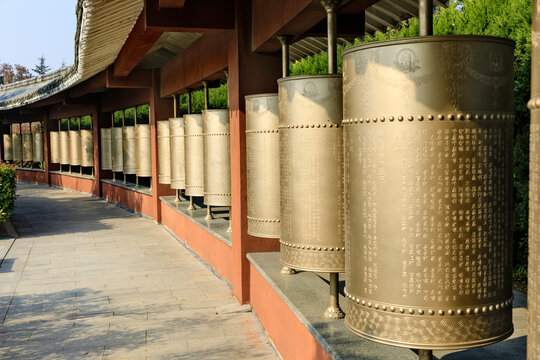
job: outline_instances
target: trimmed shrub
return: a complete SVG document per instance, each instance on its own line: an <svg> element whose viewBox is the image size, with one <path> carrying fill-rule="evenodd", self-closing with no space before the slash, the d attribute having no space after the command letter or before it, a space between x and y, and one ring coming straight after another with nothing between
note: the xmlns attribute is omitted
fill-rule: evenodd
<svg viewBox="0 0 540 360"><path fill-rule="evenodd" d="M0 223L6 222L11 216L15 200L16 192L16 175L15 166L8 163L0 163Z"/></svg>

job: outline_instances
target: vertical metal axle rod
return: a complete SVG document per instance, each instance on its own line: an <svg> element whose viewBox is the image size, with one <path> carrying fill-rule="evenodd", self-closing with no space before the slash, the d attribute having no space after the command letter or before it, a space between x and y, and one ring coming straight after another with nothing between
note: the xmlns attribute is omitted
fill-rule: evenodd
<svg viewBox="0 0 540 360"><path fill-rule="evenodd" d="M339 319L343 318L344 314L340 307L339 302L339 273L330 273L330 306L326 310L324 314L325 318Z"/></svg>
<svg viewBox="0 0 540 360"><path fill-rule="evenodd" d="M211 212L211 206L209 205L207 205L207 214L205 218L207 220L212 220L213 218L213 216Z"/></svg>
<svg viewBox="0 0 540 360"><path fill-rule="evenodd" d="M419 0L419 36L428 36L433 35L433 0Z"/></svg>
<svg viewBox="0 0 540 360"><path fill-rule="evenodd" d="M340 0L321 0L321 4L325 7L327 14L327 28L328 50L328 74L337 74L337 17L336 10Z"/></svg>
<svg viewBox="0 0 540 360"><path fill-rule="evenodd" d="M209 95L208 82L206 81L202 81L204 88L204 105L206 110L209 109Z"/></svg>
<svg viewBox="0 0 540 360"><path fill-rule="evenodd" d="M193 196L190 196L190 203L188 207L188 210L194 210L195 208L193 204Z"/></svg>
<svg viewBox="0 0 540 360"><path fill-rule="evenodd" d="M229 207L229 226L227 230L227 232L232 232L232 207Z"/></svg>
<svg viewBox="0 0 540 360"><path fill-rule="evenodd" d="M418 354L419 360L432 360L432 356L433 354L432 350L419 349L418 352Z"/></svg>
<svg viewBox="0 0 540 360"><path fill-rule="evenodd" d="M177 188L175 191L175 200L173 201L177 202L180 202L179 190Z"/></svg>
<svg viewBox="0 0 540 360"><path fill-rule="evenodd" d="M279 35L277 37L280 42L282 46L282 77L287 77L290 75L289 68L289 62L290 54L289 49L292 38L292 35Z"/></svg>

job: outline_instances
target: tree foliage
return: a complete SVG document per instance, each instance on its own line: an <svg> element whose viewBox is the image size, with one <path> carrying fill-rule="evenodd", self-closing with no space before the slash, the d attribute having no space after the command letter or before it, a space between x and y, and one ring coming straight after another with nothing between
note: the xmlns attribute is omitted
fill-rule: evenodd
<svg viewBox="0 0 540 360"><path fill-rule="evenodd" d="M50 71L51 69L50 67L45 64L45 58L44 56L40 56L38 59L39 63L32 69L32 71L39 75L43 75Z"/></svg>
<svg viewBox="0 0 540 360"><path fill-rule="evenodd" d="M209 109L224 109L228 108L228 89L227 84L223 84L218 87L209 89ZM191 113L201 113L204 108L204 90L199 90L191 92ZM181 114L186 114L188 109L187 104L187 94L182 94L180 97L180 110Z"/></svg>
<svg viewBox="0 0 540 360"><path fill-rule="evenodd" d="M25 67L21 65L17 64L13 65L6 63L2 63L0 66L0 75L4 75L4 83L6 84L26 79L33 77L29 70Z"/></svg>

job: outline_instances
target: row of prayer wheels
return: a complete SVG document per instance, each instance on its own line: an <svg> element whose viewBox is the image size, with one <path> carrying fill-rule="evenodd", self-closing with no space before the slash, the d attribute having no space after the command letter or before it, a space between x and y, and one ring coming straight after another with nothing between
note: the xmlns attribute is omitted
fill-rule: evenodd
<svg viewBox="0 0 540 360"><path fill-rule="evenodd" d="M103 170L111 170L114 172L122 172L129 175L135 175L139 177L152 177L151 148L151 130L149 124L137 124L134 126L127 126L107 128L100 129L101 137L101 166Z"/></svg>
<svg viewBox="0 0 540 360"><path fill-rule="evenodd" d="M4 160L9 161L27 161L40 162L44 161L43 142L43 132L34 132L36 133L10 134L3 134Z"/></svg>
<svg viewBox="0 0 540 360"><path fill-rule="evenodd" d="M182 117L163 120L157 122L159 174L158 173L159 182L163 184L170 184L172 189L185 189L185 196L204 196L204 204L210 206L230 206L231 202L230 163L230 132L229 113L228 109L203 110L202 114L187 114Z"/></svg>
<svg viewBox="0 0 540 360"><path fill-rule="evenodd" d="M320 272L345 272L347 307L345 322L349 329L360 336L385 344L422 349L454 349L481 346L501 341L512 334L511 222L512 204L513 43L505 39L475 36L432 36L377 42L352 47L343 51L343 75L321 75L288 77L278 80L279 93L246 96L246 130L248 193L248 233L256 236L281 239L281 263L292 269Z"/></svg>
<svg viewBox="0 0 540 360"><path fill-rule="evenodd" d="M67 131L50 131L50 141L51 163L57 163L63 165L70 165L75 166L90 167L94 166L94 155L93 130L71 130Z"/></svg>

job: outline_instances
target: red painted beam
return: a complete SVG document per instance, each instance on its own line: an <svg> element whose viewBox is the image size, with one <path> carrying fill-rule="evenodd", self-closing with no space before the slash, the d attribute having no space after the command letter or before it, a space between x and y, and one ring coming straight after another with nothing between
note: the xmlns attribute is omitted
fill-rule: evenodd
<svg viewBox="0 0 540 360"><path fill-rule="evenodd" d="M183 8L186 0L159 0L159 7L162 8Z"/></svg>
<svg viewBox="0 0 540 360"><path fill-rule="evenodd" d="M152 87L152 71L147 69L140 69L134 70L128 75L119 77L115 75L111 68L107 68L105 72L106 72L106 88L148 88Z"/></svg>
<svg viewBox="0 0 540 360"><path fill-rule="evenodd" d="M159 0L145 0L145 7L143 11L145 15L145 30L199 32L203 33L234 29L234 0L206 0L188 1L183 8L174 8L160 9Z"/></svg>
<svg viewBox="0 0 540 360"><path fill-rule="evenodd" d="M226 69L228 65L228 49L230 38L230 32L205 34L198 39L189 47L180 53L161 69L161 96L164 97L183 90L187 88L194 88L199 86L201 80L212 80L223 75L222 71Z"/></svg>
<svg viewBox="0 0 540 360"><path fill-rule="evenodd" d="M326 13L319 0L276 0L272 1L264 0L253 0L252 6L253 12L253 22L252 51L265 52L274 52L279 50L281 46L279 42L275 37L280 34L286 34L293 35L296 40L318 24L326 19ZM344 0L338 12L339 14L354 15L360 14L368 7L380 0ZM358 26L359 31L357 35L363 34L361 26Z"/></svg>
<svg viewBox="0 0 540 360"><path fill-rule="evenodd" d="M145 25L145 11L143 10L138 19L128 38L124 44L114 64L114 76L127 76L137 65L160 37L164 31L146 28Z"/></svg>

